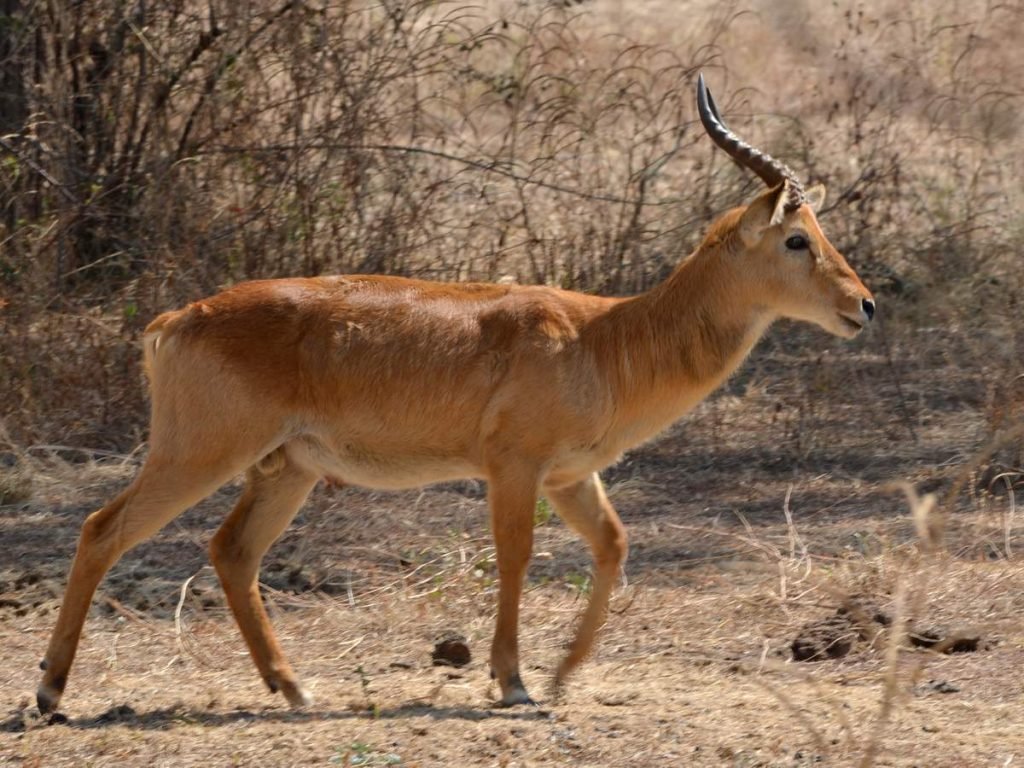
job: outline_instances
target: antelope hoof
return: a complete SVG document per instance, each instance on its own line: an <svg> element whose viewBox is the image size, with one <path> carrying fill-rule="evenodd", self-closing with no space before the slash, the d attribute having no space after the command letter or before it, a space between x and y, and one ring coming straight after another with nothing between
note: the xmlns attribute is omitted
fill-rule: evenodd
<svg viewBox="0 0 1024 768"><path fill-rule="evenodd" d="M506 693L498 703L498 707L507 708L520 705L526 705L538 708L539 704L531 698L525 690Z"/></svg>
<svg viewBox="0 0 1024 768"><path fill-rule="evenodd" d="M559 690L563 689L567 680L579 665L581 658L576 658L570 653L559 665L554 678L552 685L554 689Z"/></svg>
<svg viewBox="0 0 1024 768"><path fill-rule="evenodd" d="M304 687L297 683L284 683L281 687L282 692L293 709L301 709L312 705L314 700L310 693Z"/></svg>
<svg viewBox="0 0 1024 768"><path fill-rule="evenodd" d="M506 685L502 686L503 690L503 694L499 704L502 707L510 707L520 705L524 705L537 706L537 704L529 695L518 674L514 674Z"/></svg>
<svg viewBox="0 0 1024 768"><path fill-rule="evenodd" d="M37 689L36 696L37 706L40 713L44 715L52 713L56 710L62 696L63 691L57 689L50 685L42 684Z"/></svg>
<svg viewBox="0 0 1024 768"><path fill-rule="evenodd" d="M556 675L556 676L551 683L548 690L549 697L553 703L559 703L564 700L565 692L565 684L564 679L560 676Z"/></svg>

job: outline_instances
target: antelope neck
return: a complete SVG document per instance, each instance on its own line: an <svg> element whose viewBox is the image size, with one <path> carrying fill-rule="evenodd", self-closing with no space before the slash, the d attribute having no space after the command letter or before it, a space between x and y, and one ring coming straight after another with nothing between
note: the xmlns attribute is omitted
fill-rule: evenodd
<svg viewBox="0 0 1024 768"><path fill-rule="evenodd" d="M602 370L611 371L610 384L619 416L649 420L641 411L652 411L666 426L688 410L728 377L742 362L774 318L751 291L737 290L742 278L726 246L703 247L680 264L666 281L645 294L620 302L593 325L594 354L604 358Z"/></svg>

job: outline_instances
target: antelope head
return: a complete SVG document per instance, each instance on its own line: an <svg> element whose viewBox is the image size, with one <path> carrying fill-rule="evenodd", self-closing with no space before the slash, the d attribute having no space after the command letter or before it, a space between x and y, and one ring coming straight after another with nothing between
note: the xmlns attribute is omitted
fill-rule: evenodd
<svg viewBox="0 0 1024 768"><path fill-rule="evenodd" d="M825 190L821 184L805 190L793 171L779 161L747 144L726 127L701 75L697 85L698 111L703 125L715 143L741 165L757 174L769 187L750 204L727 214L738 240L734 255L743 262L734 273L745 283L747 298L773 315L811 322L838 336L853 339L874 316L875 304L872 295L843 257L824 235L817 221L816 212L824 202Z"/></svg>

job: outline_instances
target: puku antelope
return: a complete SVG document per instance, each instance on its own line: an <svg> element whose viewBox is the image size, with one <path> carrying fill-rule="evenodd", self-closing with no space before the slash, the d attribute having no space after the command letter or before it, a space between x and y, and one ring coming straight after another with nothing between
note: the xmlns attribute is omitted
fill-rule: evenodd
<svg viewBox="0 0 1024 768"><path fill-rule="evenodd" d="M592 591L573 640L554 677L558 687L590 652L627 550L626 531L604 492L598 472L691 410L737 368L774 319L785 317L808 321L839 337L854 338L875 314L872 295L821 231L814 212L823 202L823 187L805 190L789 168L745 143L726 127L701 77L697 84L698 115L714 142L769 187L748 205L727 212L714 222L699 247L660 286L633 298L598 297L542 286L436 283L386 276L343 276L252 281L155 318L144 333L144 360L151 387L152 412L149 455L131 486L84 522L59 617L45 656L37 701L41 712L53 711L59 703L94 591L107 570L128 550L241 472L247 477L242 497L210 542L211 559L256 666L271 692L281 691L294 707L311 702L281 650L262 604L256 577L263 554L284 530L319 479L391 490L458 478L486 479L500 583L490 665L505 705L531 702L518 671L518 614L523 580L531 554L534 508L543 493L565 522L588 542L593 554Z"/></svg>

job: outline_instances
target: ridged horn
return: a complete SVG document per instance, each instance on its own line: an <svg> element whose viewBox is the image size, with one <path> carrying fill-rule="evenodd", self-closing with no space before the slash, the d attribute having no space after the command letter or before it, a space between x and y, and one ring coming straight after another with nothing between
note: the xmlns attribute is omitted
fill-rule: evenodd
<svg viewBox="0 0 1024 768"><path fill-rule="evenodd" d="M803 187L793 171L784 164L767 154L751 146L736 135L726 126L708 89L702 73L698 75L697 88L698 113L705 129L714 142L736 161L756 174L771 188L788 181L788 192L785 210L791 212L797 209L805 200Z"/></svg>

